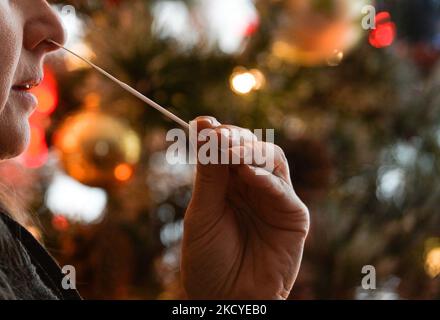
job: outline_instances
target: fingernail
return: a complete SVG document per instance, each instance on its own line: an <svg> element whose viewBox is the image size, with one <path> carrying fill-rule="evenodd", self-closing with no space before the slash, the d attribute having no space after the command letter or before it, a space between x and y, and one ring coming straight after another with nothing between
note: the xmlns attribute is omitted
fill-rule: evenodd
<svg viewBox="0 0 440 320"><path fill-rule="evenodd" d="M217 126L221 125L219 121L216 118L212 117L208 117L205 119L209 121L211 125L216 126Z"/></svg>

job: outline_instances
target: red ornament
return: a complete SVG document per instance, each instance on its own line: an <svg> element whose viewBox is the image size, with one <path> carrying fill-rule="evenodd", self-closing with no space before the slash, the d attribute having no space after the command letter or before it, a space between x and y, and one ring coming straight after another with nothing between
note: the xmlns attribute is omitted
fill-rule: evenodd
<svg viewBox="0 0 440 320"><path fill-rule="evenodd" d="M255 34L259 27L259 20L257 19L249 23L246 27L244 31L244 35L245 37L249 37Z"/></svg>
<svg viewBox="0 0 440 320"><path fill-rule="evenodd" d="M54 215L52 219L52 226L58 231L63 232L68 230L69 226L69 222L67 218L61 215Z"/></svg>
<svg viewBox="0 0 440 320"><path fill-rule="evenodd" d="M382 48L390 46L394 42L396 35L396 27L395 23L391 21L391 15L387 12L379 12L376 16L376 29L371 30L369 37L369 42L373 47L378 48Z"/></svg>

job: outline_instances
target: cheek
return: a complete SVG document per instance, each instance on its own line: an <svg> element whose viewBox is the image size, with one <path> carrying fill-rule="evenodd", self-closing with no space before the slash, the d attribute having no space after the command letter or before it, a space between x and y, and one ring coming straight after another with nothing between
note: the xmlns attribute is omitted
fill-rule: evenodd
<svg viewBox="0 0 440 320"><path fill-rule="evenodd" d="M1 4L0 7L0 79L0 112L2 112L7 102L12 84L14 79L15 70L16 70L20 54L22 43L22 29L19 24L19 17L15 18L10 9Z"/></svg>
<svg viewBox="0 0 440 320"><path fill-rule="evenodd" d="M0 0L0 159L4 159L16 156L24 150L29 140L29 123L26 115L20 113L20 109L13 105L9 98L11 87L13 84L15 73L20 56L22 44L22 28L20 24L21 19L14 12L11 8L8 1L5 2Z"/></svg>

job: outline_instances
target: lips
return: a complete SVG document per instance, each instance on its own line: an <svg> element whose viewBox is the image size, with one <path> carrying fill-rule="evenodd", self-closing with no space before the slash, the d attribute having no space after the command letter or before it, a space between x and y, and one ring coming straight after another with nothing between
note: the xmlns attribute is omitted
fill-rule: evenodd
<svg viewBox="0 0 440 320"><path fill-rule="evenodd" d="M38 86L41 82L43 78L38 77L28 80L22 81L12 86L13 96L19 101L18 105L24 108L27 112L31 112L35 109L38 104L38 101L35 95L30 91L34 88Z"/></svg>
<svg viewBox="0 0 440 320"><path fill-rule="evenodd" d="M13 90L22 91L29 91L40 84L42 80L40 78L38 79L24 81L20 83L13 86L12 88Z"/></svg>

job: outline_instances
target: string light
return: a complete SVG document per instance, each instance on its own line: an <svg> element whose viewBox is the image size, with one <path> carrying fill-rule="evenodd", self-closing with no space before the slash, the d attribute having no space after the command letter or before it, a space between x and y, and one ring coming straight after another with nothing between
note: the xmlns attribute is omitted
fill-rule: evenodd
<svg viewBox="0 0 440 320"><path fill-rule="evenodd" d="M260 70L256 69L251 69L250 72L253 76L255 79L255 84L253 89L255 90L259 90L263 88L266 82L266 79L264 75Z"/></svg>
<svg viewBox="0 0 440 320"><path fill-rule="evenodd" d="M231 78L231 87L234 92L245 95L251 92L256 84L256 82L255 78L251 73L247 72L242 72L244 73L240 73L234 74Z"/></svg>
<svg viewBox="0 0 440 320"><path fill-rule="evenodd" d="M265 84L266 80L264 74L260 70L256 69L247 70L247 69L240 67L235 69L230 78L230 86L233 91L238 94L243 95L249 94L253 91L260 90Z"/></svg>
<svg viewBox="0 0 440 320"><path fill-rule="evenodd" d="M440 246L430 249L427 253L425 259L425 269L427 273L430 277L434 278L440 275Z"/></svg>
<svg viewBox="0 0 440 320"><path fill-rule="evenodd" d="M133 173L133 169L129 164L123 163L115 167L114 171L114 175L117 180L123 182L127 181L132 177Z"/></svg>
<svg viewBox="0 0 440 320"><path fill-rule="evenodd" d="M339 65L342 61L344 57L344 52L339 50L337 50L335 49L332 54L327 60L327 62L328 66L335 67Z"/></svg>

